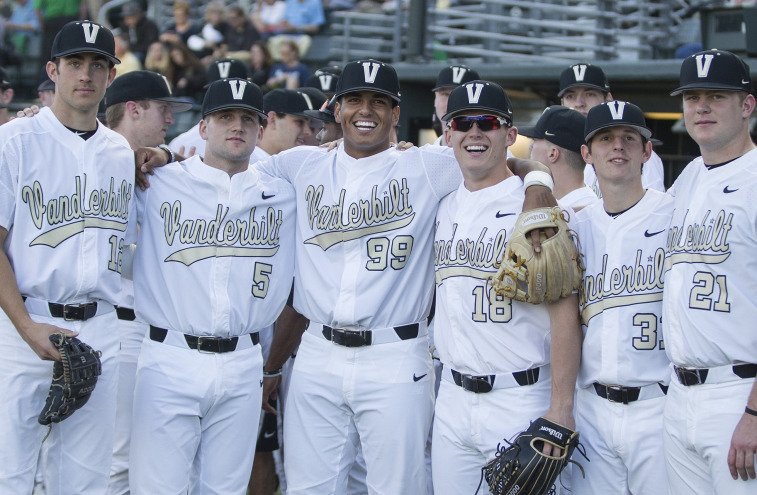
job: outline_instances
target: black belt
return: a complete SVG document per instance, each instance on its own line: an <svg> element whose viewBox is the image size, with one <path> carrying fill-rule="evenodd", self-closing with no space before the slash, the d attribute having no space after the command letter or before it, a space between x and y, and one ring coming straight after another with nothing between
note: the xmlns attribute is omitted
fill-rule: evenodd
<svg viewBox="0 0 757 495"><path fill-rule="evenodd" d="M609 386L596 382L592 384L597 395L612 402L627 404L638 400L641 391L641 387ZM658 385L664 394L667 394L668 387L658 383Z"/></svg>
<svg viewBox="0 0 757 495"><path fill-rule="evenodd" d="M675 373L680 383L685 386L689 386L703 384L705 383L710 369L704 368L685 368L674 366ZM748 363L746 364L734 365L732 368L733 373L740 378L754 378L757 374L757 364L752 364Z"/></svg>
<svg viewBox="0 0 757 495"><path fill-rule="evenodd" d="M221 353L231 352L236 350L237 343L239 338L235 337L226 338L198 336L183 334L187 344L191 349L195 349L202 352ZM150 339L162 343L167 336L168 330L150 325ZM259 334L256 332L249 335L254 346L259 343Z"/></svg>
<svg viewBox="0 0 757 495"><path fill-rule="evenodd" d="M63 304L48 302L49 311L51 316L68 320L85 321L95 316L97 312L97 302L93 302L81 304ZM24 296L21 298L26 302L26 297Z"/></svg>
<svg viewBox="0 0 757 495"><path fill-rule="evenodd" d="M478 376L463 374L453 369L450 370L454 383L470 392L479 393L486 393L492 391L495 381L496 375L484 375ZM522 371L514 372L511 374L519 386L526 386L535 384L539 381L540 368L537 367Z"/></svg>
<svg viewBox="0 0 757 495"><path fill-rule="evenodd" d="M323 325L322 331L324 338L336 344L346 347L359 347L371 345L373 340L373 332L369 330L361 331L346 330ZM393 328L400 340L407 340L417 338L420 326L416 323L407 325L395 327Z"/></svg>
<svg viewBox="0 0 757 495"><path fill-rule="evenodd" d="M136 317L134 310L130 308L124 307L115 306L116 313L119 320L134 321Z"/></svg>

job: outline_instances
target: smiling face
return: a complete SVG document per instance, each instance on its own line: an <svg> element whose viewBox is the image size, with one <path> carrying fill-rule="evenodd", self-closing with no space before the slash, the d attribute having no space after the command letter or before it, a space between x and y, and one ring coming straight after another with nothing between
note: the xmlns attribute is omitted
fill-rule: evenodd
<svg viewBox="0 0 757 495"><path fill-rule="evenodd" d="M392 106L393 100L388 96L380 93L369 91L362 91L343 95L335 105L335 120L341 124L344 140L345 151L354 158L364 158L378 153L388 149L393 130L399 120L400 110L398 105Z"/></svg>
<svg viewBox="0 0 757 495"><path fill-rule="evenodd" d="M713 164L725 161L739 155L741 143L748 134L749 119L755 107L755 97L739 91L711 90L690 90L683 93L683 110L685 126L689 134L699 146L706 163ZM726 152L723 160L717 157L721 150ZM728 148L735 148L731 152Z"/></svg>
<svg viewBox="0 0 757 495"><path fill-rule="evenodd" d="M642 164L651 157L652 147L651 142L645 141L639 132L630 126L617 126L601 130L591 137L588 144L582 146L582 155L585 161L594 165L595 172L601 184L618 184L641 185L641 178Z"/></svg>
<svg viewBox="0 0 757 495"><path fill-rule="evenodd" d="M202 160L208 165L227 170L245 170L249 162L250 156L256 145L260 134L260 120L258 115L250 110L242 109L224 109L212 113L201 119L199 128L201 137L207 141L205 154Z"/></svg>
<svg viewBox="0 0 757 495"><path fill-rule="evenodd" d="M464 178L466 187L470 190L476 190L491 186L498 183L512 175L506 164L506 158L507 148L514 143L517 136L517 128L505 124L496 129L483 131L476 122L466 131L453 129L456 127L454 120L460 117L490 115L479 111L468 111L456 115L445 130L445 137L447 144L453 148L455 156L460 167Z"/></svg>

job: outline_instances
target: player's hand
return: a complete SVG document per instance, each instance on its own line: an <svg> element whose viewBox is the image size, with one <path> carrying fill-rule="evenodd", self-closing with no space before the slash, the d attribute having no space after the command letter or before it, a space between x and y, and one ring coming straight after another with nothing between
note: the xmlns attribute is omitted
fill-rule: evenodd
<svg viewBox="0 0 757 495"><path fill-rule="evenodd" d="M757 416L755 416L744 413L741 418L735 429L731 439L730 448L727 460L730 473L734 480L741 478L740 480L755 479L755 456L757 452Z"/></svg>
<svg viewBox="0 0 757 495"><path fill-rule="evenodd" d="M49 341L49 336L55 333L62 333L67 336L77 336L78 333L52 325L38 322L32 322L32 324L22 330L20 333L22 337L36 354L43 360L51 360L60 361L61 357L59 352L55 346Z"/></svg>
<svg viewBox="0 0 757 495"><path fill-rule="evenodd" d="M155 168L162 166L167 164L168 158L167 153L162 149L153 147L138 148L135 152L136 180L138 186L146 190L149 186L148 175L152 174Z"/></svg>
<svg viewBox="0 0 757 495"><path fill-rule="evenodd" d="M16 115L16 116L20 118L23 117L32 117L37 114L39 113L40 109L37 105L32 105L32 106L24 108L24 109L18 111Z"/></svg>
<svg viewBox="0 0 757 495"><path fill-rule="evenodd" d="M331 151L338 147L343 141L343 137L334 141L329 142L321 144L319 147L324 148L328 151Z"/></svg>
<svg viewBox="0 0 757 495"><path fill-rule="evenodd" d="M553 422L568 428L572 430L576 429L574 417L572 413L572 408L563 408L551 407L543 417ZM550 455L554 457L559 457L562 453L562 449L553 445L545 443L542 449L542 453L546 455Z"/></svg>
<svg viewBox="0 0 757 495"><path fill-rule="evenodd" d="M556 206L557 202L551 190L547 186L533 185L526 189L523 207L524 212L538 208ZM556 231L551 227L546 229L535 229L528 234L531 236L532 245L535 253L541 253L541 242L555 235Z"/></svg>
<svg viewBox="0 0 757 495"><path fill-rule="evenodd" d="M179 147L179 149L177 155L187 158L195 155L197 151L196 146L190 146L190 147L187 153L185 155L186 147L183 145Z"/></svg>
<svg viewBox="0 0 757 495"><path fill-rule="evenodd" d="M396 150L400 151L404 151L412 148L415 146L414 143L405 141L400 141L395 144L390 143L390 145L394 147Z"/></svg>
<svg viewBox="0 0 757 495"><path fill-rule="evenodd" d="M269 377L264 376L263 380L262 401L262 409L266 412L276 415L278 414L277 410L269 404L269 399L278 399L278 391L281 381L281 376Z"/></svg>

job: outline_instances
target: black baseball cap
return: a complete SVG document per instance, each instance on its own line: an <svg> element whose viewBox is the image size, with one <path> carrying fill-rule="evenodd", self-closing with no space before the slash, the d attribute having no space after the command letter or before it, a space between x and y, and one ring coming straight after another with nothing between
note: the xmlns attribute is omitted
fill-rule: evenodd
<svg viewBox="0 0 757 495"><path fill-rule="evenodd" d="M339 66L328 66L316 70L312 76L308 79L303 87L310 87L318 89L324 93L333 94L336 92L338 81L342 71Z"/></svg>
<svg viewBox="0 0 757 495"><path fill-rule="evenodd" d="M606 76L604 72L600 67L586 63L579 63L571 66L566 69L561 73L560 77L558 97L562 97L567 90L573 87L588 87L599 90L605 93L610 92L610 87Z"/></svg>
<svg viewBox="0 0 757 495"><path fill-rule="evenodd" d="M614 100L597 105L588 111L584 131L586 144L599 131L610 127L625 126L631 127L638 131L641 135L648 139L651 137L651 130L647 127L644 115L641 109L637 106L629 102Z"/></svg>
<svg viewBox="0 0 757 495"><path fill-rule="evenodd" d="M7 86L11 86L12 83L11 83L7 73L4 68L0 67L0 85Z"/></svg>
<svg viewBox="0 0 757 495"><path fill-rule="evenodd" d="M436 91L442 88L453 88L474 80L479 80L480 78L478 72L465 65L453 65L444 68L439 72L436 83L432 91Z"/></svg>
<svg viewBox="0 0 757 495"><path fill-rule="evenodd" d="M275 89L263 95L263 110L266 114L272 111L277 113L281 113L300 116L307 116L303 113L307 110L314 110L316 107L311 106L303 94L297 91L288 89Z"/></svg>
<svg viewBox="0 0 757 495"><path fill-rule="evenodd" d="M475 80L464 84L454 89L449 97L447 109L447 113L441 119L445 121L448 121L458 114L470 110L477 110L501 116L512 122L513 115L511 102L503 88L499 85L493 82L481 80Z"/></svg>
<svg viewBox="0 0 757 495"><path fill-rule="evenodd" d="M562 148L579 153L584 142L584 131L587 119L579 112L560 105L555 105L546 108L534 126L519 127L517 133L535 139L544 139Z"/></svg>
<svg viewBox="0 0 757 495"><path fill-rule="evenodd" d="M55 83L51 80L48 78L43 81L38 85L37 90L38 92L45 91L55 91Z"/></svg>
<svg viewBox="0 0 757 495"><path fill-rule="evenodd" d="M245 79L237 78L224 79L211 83L208 88L205 95L202 106L202 118L214 112L227 109L244 109L252 111L258 114L263 119L267 118L263 110L263 96L259 87L255 84Z"/></svg>
<svg viewBox="0 0 757 495"><path fill-rule="evenodd" d="M312 87L299 87L296 91L302 94L308 102L309 109L315 110L321 108L328 99L326 95L320 90L316 88Z"/></svg>
<svg viewBox="0 0 757 495"><path fill-rule="evenodd" d="M163 101L169 103L173 111L178 112L186 111L192 108L192 103L172 96L169 83L165 77L155 72L143 70L126 73L116 78L106 92L105 97L106 107L129 101L152 100Z"/></svg>
<svg viewBox="0 0 757 495"><path fill-rule="evenodd" d="M383 62L373 59L367 59L350 62L345 66L337 85L335 97L338 98L348 93L364 91L372 91L386 95L390 97L398 103L401 99L399 81L396 71L392 66Z"/></svg>
<svg viewBox="0 0 757 495"><path fill-rule="evenodd" d="M52 46L50 60L79 53L96 53L105 56L114 64L119 64L120 60L115 55L115 42L112 32L104 26L91 21L72 21L63 26L54 39Z"/></svg>
<svg viewBox="0 0 757 495"><path fill-rule="evenodd" d="M242 62L236 59L225 58L212 62L208 68L206 78L209 84L215 81L228 78L234 78L247 79L249 75L246 65Z"/></svg>
<svg viewBox="0 0 757 495"><path fill-rule="evenodd" d="M680 71L680 86L671 92L671 96L676 96L687 90L698 89L714 89L751 92L752 86L749 66L738 56L728 51L714 49L698 52L685 58L682 63Z"/></svg>

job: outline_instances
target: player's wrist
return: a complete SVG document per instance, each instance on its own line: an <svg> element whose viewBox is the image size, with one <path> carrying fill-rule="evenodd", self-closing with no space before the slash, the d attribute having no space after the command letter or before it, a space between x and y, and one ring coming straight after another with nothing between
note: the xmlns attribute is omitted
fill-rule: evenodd
<svg viewBox="0 0 757 495"><path fill-rule="evenodd" d="M263 369L263 377L266 378L271 378L278 377L282 375L282 369L281 367L275 368L270 368L266 366Z"/></svg>
<svg viewBox="0 0 757 495"><path fill-rule="evenodd" d="M176 156L172 150L166 145L165 144L161 144L156 147L162 150L167 154L167 159L169 160L165 163L171 163L175 161L176 161Z"/></svg>
<svg viewBox="0 0 757 495"><path fill-rule="evenodd" d="M554 181L552 177L548 172L540 171L531 171L526 174L523 180L525 189L533 185L544 186L551 190L549 191L554 191Z"/></svg>

